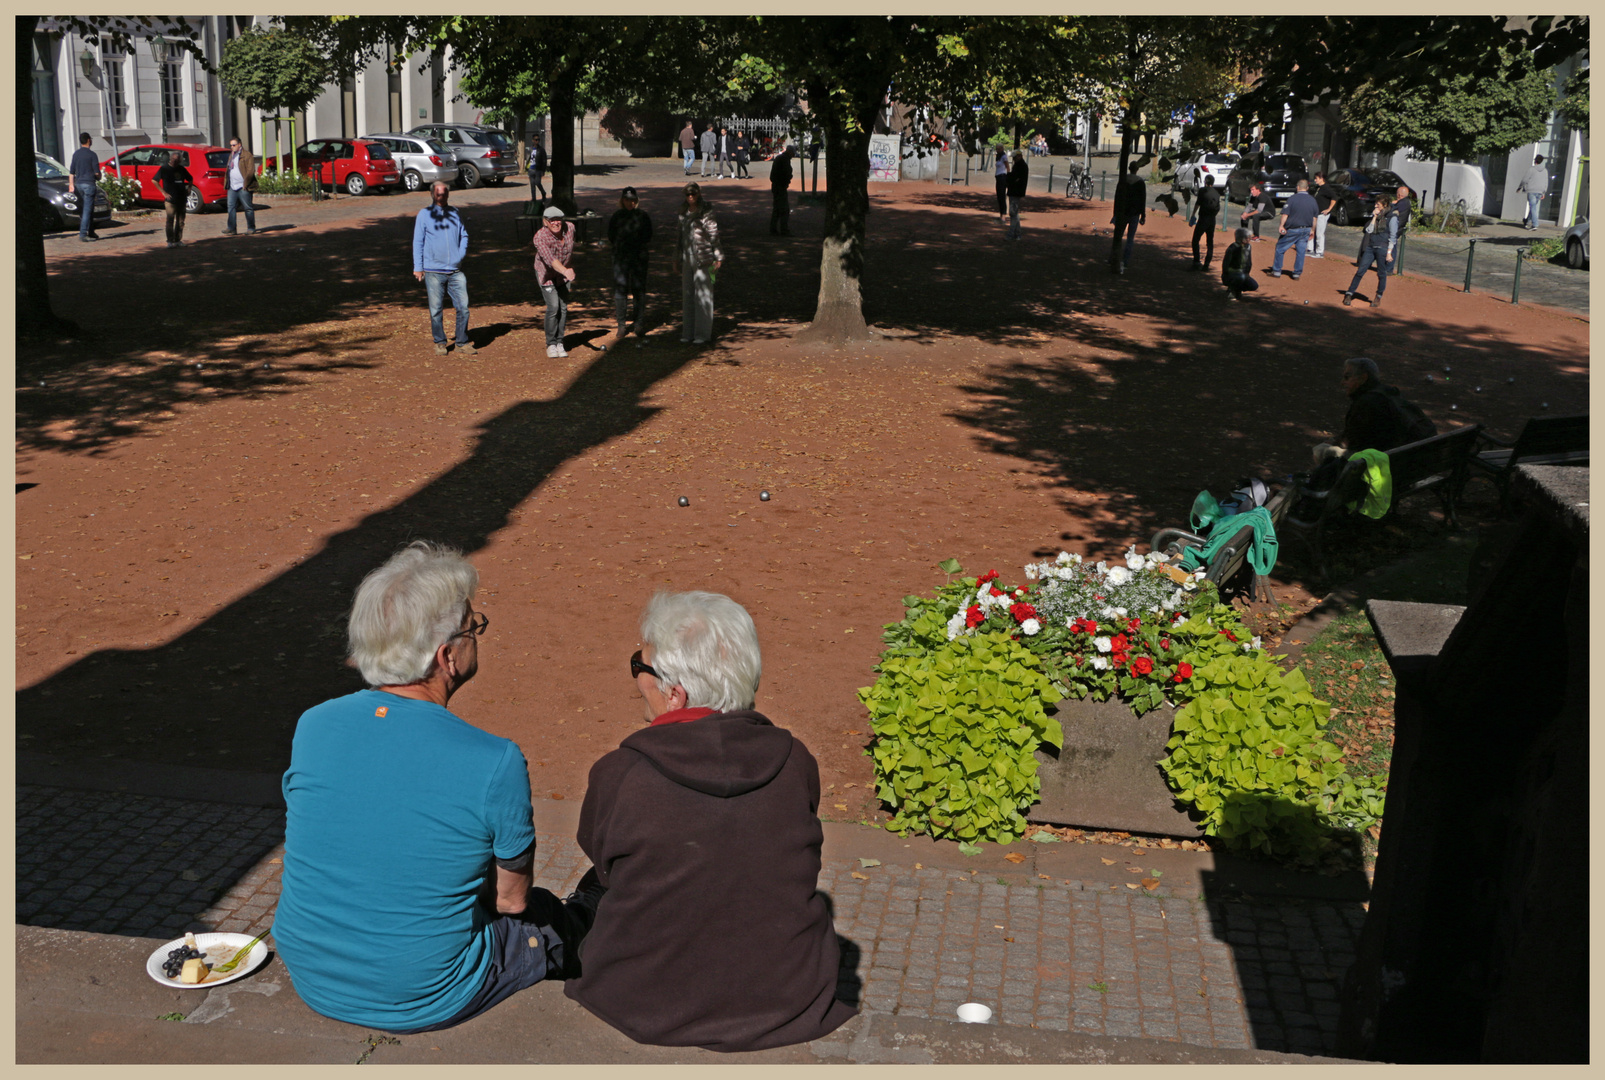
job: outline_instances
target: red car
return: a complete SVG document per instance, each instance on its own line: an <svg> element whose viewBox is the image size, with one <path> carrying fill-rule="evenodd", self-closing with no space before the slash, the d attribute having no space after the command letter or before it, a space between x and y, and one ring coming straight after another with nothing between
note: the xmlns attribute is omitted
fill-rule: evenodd
<svg viewBox="0 0 1605 1080"><path fill-rule="evenodd" d="M350 195L361 195L370 188L386 191L400 184L401 176L390 150L379 141L364 139L327 139L310 141L295 150L292 160L302 174L315 174L323 184L345 188ZM263 163L264 169L277 169L277 158L268 158Z"/></svg>
<svg viewBox="0 0 1605 1080"><path fill-rule="evenodd" d="M229 150L221 147L189 144L144 144L121 152L116 159L102 162L103 171L109 176L116 176L120 164L123 177L137 178L141 184L140 201L164 202L163 192L155 180L155 174L176 152L185 155L180 161L195 179L186 204L188 213L201 213L206 206L225 201L227 194L226 172Z"/></svg>

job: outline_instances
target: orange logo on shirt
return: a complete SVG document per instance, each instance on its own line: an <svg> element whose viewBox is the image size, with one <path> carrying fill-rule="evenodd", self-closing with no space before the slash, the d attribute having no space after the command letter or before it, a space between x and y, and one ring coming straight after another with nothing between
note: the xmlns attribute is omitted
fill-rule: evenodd
<svg viewBox="0 0 1605 1080"><path fill-rule="evenodd" d="M386 716L388 711L388 706L383 706L376 709L376 717L382 718Z"/></svg>

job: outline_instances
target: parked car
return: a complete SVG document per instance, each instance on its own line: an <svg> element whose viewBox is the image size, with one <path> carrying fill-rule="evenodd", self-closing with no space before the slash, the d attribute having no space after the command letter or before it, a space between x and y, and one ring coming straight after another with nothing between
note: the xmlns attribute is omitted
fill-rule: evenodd
<svg viewBox="0 0 1605 1080"><path fill-rule="evenodd" d="M1204 177L1211 175L1215 177L1215 187L1224 190L1226 179L1239 160L1239 155L1234 151L1196 151L1177 168L1175 186L1186 191L1195 192L1204 186Z"/></svg>
<svg viewBox="0 0 1605 1080"><path fill-rule="evenodd" d="M436 139L420 136L395 133L382 133L362 136L366 140L377 142L389 149L401 174L402 187L409 192L419 191L437 182L456 183L460 173L455 155Z"/></svg>
<svg viewBox="0 0 1605 1080"><path fill-rule="evenodd" d="M465 188L477 187L483 180L497 185L518 171L515 146L506 132L478 125L460 124L425 124L410 129L407 134L432 138L446 146L456 157L460 171L459 182Z"/></svg>
<svg viewBox="0 0 1605 1080"><path fill-rule="evenodd" d="M1230 197L1233 201L1247 203L1250 185L1257 177L1262 185L1262 189L1270 193L1278 208L1296 191L1296 185L1299 180L1310 180L1303 157L1292 154L1271 154L1266 156L1264 169L1256 170L1242 162L1228 175L1227 182Z"/></svg>
<svg viewBox="0 0 1605 1080"><path fill-rule="evenodd" d="M321 183L333 187L344 187L350 195L359 196L371 188L383 192L402 184L402 177L390 150L380 142L362 138L342 139L312 140L295 149L292 159L302 175L315 174ZM277 158L267 158L264 163L264 169L277 169Z"/></svg>
<svg viewBox="0 0 1605 1080"><path fill-rule="evenodd" d="M155 179L156 172L170 161L174 153L183 155L181 161L195 179L187 200L187 213L202 213L206 207L227 200L226 170L229 151L222 147L186 144L142 144L121 152L117 156L102 163L102 170L110 176L117 175L119 164L124 178L137 178L140 184L139 201L160 203L165 201L163 191Z"/></svg>
<svg viewBox="0 0 1605 1080"><path fill-rule="evenodd" d="M1363 224L1372 212L1377 195L1385 192L1393 196L1404 183L1398 175L1388 170L1375 170L1369 173L1350 168L1333 170L1327 177L1327 182L1346 193L1334 206L1329 221L1333 225ZM1411 188L1411 197L1419 207L1419 194Z"/></svg>
<svg viewBox="0 0 1605 1080"><path fill-rule="evenodd" d="M1564 237L1567 265L1573 269L1582 269L1589 262L1589 224L1586 217L1567 230Z"/></svg>
<svg viewBox="0 0 1605 1080"><path fill-rule="evenodd" d="M67 229L76 230L81 219L80 194L68 190L68 170L65 165L46 155L35 152L36 170L43 228L46 232ZM111 206L105 191L97 189L92 217L92 227L111 222Z"/></svg>

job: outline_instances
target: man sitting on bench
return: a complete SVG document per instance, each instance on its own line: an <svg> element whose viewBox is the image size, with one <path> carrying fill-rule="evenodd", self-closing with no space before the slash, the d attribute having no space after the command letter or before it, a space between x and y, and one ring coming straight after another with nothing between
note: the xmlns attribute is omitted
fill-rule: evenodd
<svg viewBox="0 0 1605 1080"><path fill-rule="evenodd" d="M1365 357L1353 357L1343 363L1341 382L1350 400L1341 438L1337 443L1322 443L1314 448L1315 470L1308 485L1315 490L1325 490L1336 480L1346 459L1363 450L1372 449L1386 451L1436 434L1436 429L1420 410L1404 400L1398 388L1381 383L1375 361Z"/></svg>

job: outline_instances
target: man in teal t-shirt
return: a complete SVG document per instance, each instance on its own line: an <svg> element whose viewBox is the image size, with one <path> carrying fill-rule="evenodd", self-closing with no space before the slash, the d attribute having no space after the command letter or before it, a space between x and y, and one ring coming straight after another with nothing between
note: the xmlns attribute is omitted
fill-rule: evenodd
<svg viewBox="0 0 1605 1080"><path fill-rule="evenodd" d="M287 810L283 887L272 935L300 996L312 1009L336 1019L388 1031L415 1032L454 1026L542 979L571 977L578 972L577 944L589 927L602 891L590 873L566 903L530 884L535 843L527 766L517 744L476 728L446 709L447 700L478 671L477 641L489 621L471 608L478 573L458 552L420 541L402 550L360 585L348 625L352 659L372 688L315 706L300 717L283 786Z"/></svg>

